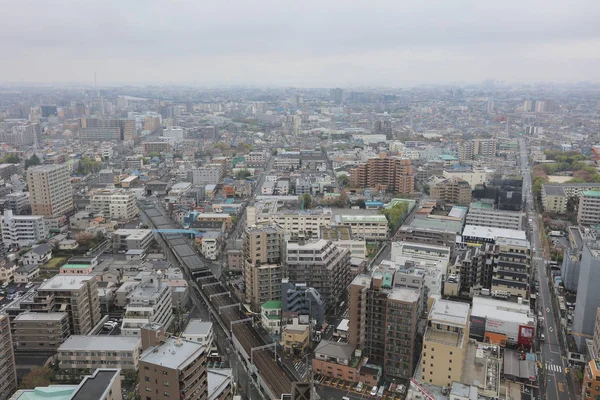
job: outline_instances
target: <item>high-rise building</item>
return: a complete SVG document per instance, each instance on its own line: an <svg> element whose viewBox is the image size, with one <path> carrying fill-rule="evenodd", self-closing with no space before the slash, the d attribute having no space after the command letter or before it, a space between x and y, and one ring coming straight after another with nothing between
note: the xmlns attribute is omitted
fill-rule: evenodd
<svg viewBox="0 0 600 400"><path fill-rule="evenodd" d="M134 119L99 118L81 118L79 128L80 139L86 141L107 141L130 140L134 140L136 137L136 123Z"/></svg>
<svg viewBox="0 0 600 400"><path fill-rule="evenodd" d="M281 298L282 296L281 307L281 312L292 312L298 315L305 315L309 316L311 320L315 320L317 326L321 326L325 322L326 304L318 292L313 288L309 287L303 283L291 283L288 278L284 278L282 281Z"/></svg>
<svg viewBox="0 0 600 400"><path fill-rule="evenodd" d="M360 275L354 278L349 288L349 319L348 342L369 359L369 363L382 366L384 375L391 378L408 378L412 377L417 358L418 352L415 347L417 332L417 322L423 311L422 289L396 286L395 281L395 269L385 266L374 271L372 276Z"/></svg>
<svg viewBox="0 0 600 400"><path fill-rule="evenodd" d="M423 340L421 371L422 381L437 386L445 387L455 382L460 382L469 339L470 321L470 306L466 303L438 299L434 299L428 314L427 326Z"/></svg>
<svg viewBox="0 0 600 400"><path fill-rule="evenodd" d="M43 118L54 117L58 115L57 105L42 105L41 108L41 115Z"/></svg>
<svg viewBox="0 0 600 400"><path fill-rule="evenodd" d="M18 121L20 122L0 122L0 141L14 146L31 146L36 140L36 138L41 132L39 123L31 123L29 122L25 123Z"/></svg>
<svg viewBox="0 0 600 400"><path fill-rule="evenodd" d="M469 183L462 179L453 177L437 183L431 187L430 196L434 199L446 203L450 203L458 205L467 205L471 203L472 197L472 191Z"/></svg>
<svg viewBox="0 0 600 400"><path fill-rule="evenodd" d="M122 335L132 336L136 336L140 334L140 328L144 325L150 323L159 324L166 327L170 326L173 319L172 300L172 294L168 282L163 280L160 271L156 273L152 272L141 272L138 276L141 280L139 285L128 295L126 309L123 316L122 329Z"/></svg>
<svg viewBox="0 0 600 400"><path fill-rule="evenodd" d="M580 195L579 202L578 213L577 220L580 225L596 225L600 224L600 191L585 191Z"/></svg>
<svg viewBox="0 0 600 400"><path fill-rule="evenodd" d="M168 338L161 343L145 349L139 360L139 392L140 398L147 400L182 399L203 399L208 398L207 365L207 347L195 342L179 338Z"/></svg>
<svg viewBox="0 0 600 400"><path fill-rule="evenodd" d="M580 266L574 317L572 330L580 335L573 335L580 349L585 345L585 337L580 334L592 336L594 332L596 312L600 304L600 293L597 289L600 285L600 242L596 241L590 241L584 244Z"/></svg>
<svg viewBox="0 0 600 400"><path fill-rule="evenodd" d="M0 400L6 400L10 398L13 393L17 388L17 379L11 334L11 328L9 318L7 314L0 314L0 370L1 374L0 383Z"/></svg>
<svg viewBox="0 0 600 400"><path fill-rule="evenodd" d="M386 189L405 194L411 194L414 190L414 177L412 164L410 159L394 157L388 157L383 155L378 158L369 159L366 163L360 164L355 168L351 169L350 174L350 180L353 185L363 188L366 187L382 189Z"/></svg>
<svg viewBox="0 0 600 400"><path fill-rule="evenodd" d="M498 237L495 241L498 249L497 258L494 264L494 271L492 279L491 289L493 292L500 291L505 292L516 297L529 298L530 278L531 275L530 270L531 261L529 241L521 239Z"/></svg>
<svg viewBox="0 0 600 400"><path fill-rule="evenodd" d="M321 239L314 241L288 241L286 248L286 274L290 282L303 283L317 291L330 308L341 302L343 292L350 282L350 251L346 248L338 246L332 241Z"/></svg>
<svg viewBox="0 0 600 400"><path fill-rule="evenodd" d="M244 233L242 246L244 262L243 274L244 278L246 299L254 309L260 309L260 305L270 300L281 300L281 282L283 275L283 258L284 250L283 231L276 225L258 225L247 227Z"/></svg>
<svg viewBox="0 0 600 400"><path fill-rule="evenodd" d="M60 164L58 165L43 165L32 167L27 170L27 181L30 194L31 207L33 215L40 215L51 218L63 217L73 210L73 198L72 187L70 181L70 170L68 164Z"/></svg>
<svg viewBox="0 0 600 400"><path fill-rule="evenodd" d="M343 89L339 88L332 88L334 89L330 89L330 101L334 102L337 104L341 104L344 100L344 93Z"/></svg>

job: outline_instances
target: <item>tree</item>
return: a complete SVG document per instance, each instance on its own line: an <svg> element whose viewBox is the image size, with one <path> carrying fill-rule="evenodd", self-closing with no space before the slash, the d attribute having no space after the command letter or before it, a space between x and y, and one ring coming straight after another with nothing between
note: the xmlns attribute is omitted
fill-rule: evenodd
<svg viewBox="0 0 600 400"><path fill-rule="evenodd" d="M298 202L300 203L301 207L301 209L310 209L312 205L312 197L308 193L301 195L298 198Z"/></svg>
<svg viewBox="0 0 600 400"><path fill-rule="evenodd" d="M13 154L8 154L1 159L2 163L18 164L21 160L20 159L17 155Z"/></svg>
<svg viewBox="0 0 600 400"><path fill-rule="evenodd" d="M147 155L151 158L155 158L154 157L160 158L160 152L152 151L154 152L151 152Z"/></svg>
<svg viewBox="0 0 600 400"><path fill-rule="evenodd" d="M338 178L338 182L344 187L348 186L350 184L350 180L348 176L346 175L340 175Z"/></svg>
<svg viewBox="0 0 600 400"><path fill-rule="evenodd" d="M87 175L91 173L98 172L100 169L100 162L94 160L87 156L83 156L79 163L78 173L85 175Z"/></svg>
<svg viewBox="0 0 600 400"><path fill-rule="evenodd" d="M382 213L386 216L389 226L394 232L402 222L404 217L405 217L408 210L408 203L404 202L400 202L389 208L382 210Z"/></svg>
<svg viewBox="0 0 600 400"><path fill-rule="evenodd" d="M241 180L244 179L245 179L251 175L250 171L246 170L248 169L242 169L244 170L240 170L236 175L237 178Z"/></svg>
<svg viewBox="0 0 600 400"><path fill-rule="evenodd" d="M43 367L34 367L23 379L21 383L21 389L34 389L35 387L46 386L50 385L53 374L51 369L45 366Z"/></svg>
<svg viewBox="0 0 600 400"><path fill-rule="evenodd" d="M40 165L41 163L40 159L35 154L25 161L25 169L30 168L28 167L33 166Z"/></svg>

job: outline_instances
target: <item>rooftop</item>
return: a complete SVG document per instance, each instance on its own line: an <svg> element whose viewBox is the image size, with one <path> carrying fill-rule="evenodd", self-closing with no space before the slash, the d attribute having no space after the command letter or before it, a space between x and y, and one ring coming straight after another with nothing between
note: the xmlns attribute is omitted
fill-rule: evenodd
<svg viewBox="0 0 600 400"><path fill-rule="evenodd" d="M366 222L376 222L383 223L387 224L387 218L383 215L341 215L341 223Z"/></svg>
<svg viewBox="0 0 600 400"><path fill-rule="evenodd" d="M325 340L321 340L317 346L315 350L315 354L320 354L324 355L328 357L333 357L339 359L352 359L355 350L353 346L349 344L345 343L341 343Z"/></svg>
<svg viewBox="0 0 600 400"><path fill-rule="evenodd" d="M191 319L185 329L183 335L207 335L211 331L212 327L212 322L207 321L203 321L199 319Z"/></svg>
<svg viewBox="0 0 600 400"><path fill-rule="evenodd" d="M515 303L491 298L484 296L474 296L472 304L471 315L479 317L487 317L503 321L510 321L516 324L525 325L534 323L534 317L530 315L529 305Z"/></svg>
<svg viewBox="0 0 600 400"><path fill-rule="evenodd" d="M34 312L23 312L15 317L14 321L47 321L51 320L58 321L66 317L68 313L60 312L52 312L48 313Z"/></svg>
<svg viewBox="0 0 600 400"><path fill-rule="evenodd" d="M272 300L265 302L262 306L262 308L267 309L281 309L282 303L280 300Z"/></svg>
<svg viewBox="0 0 600 400"><path fill-rule="evenodd" d="M438 322L449 325L463 327L467 325L469 317L469 312L470 308L469 304L460 302L438 299L434 301L429 313L429 321Z"/></svg>
<svg viewBox="0 0 600 400"><path fill-rule="evenodd" d="M215 399L219 399L221 394L228 386L232 384L233 380L232 369L211 369L213 368L207 370L208 390L208 399L211 400Z"/></svg>
<svg viewBox="0 0 600 400"><path fill-rule="evenodd" d="M130 351L134 351L135 348L141 346L141 341L140 337L130 336L112 336L108 335L92 336L92 337L84 335L72 335L63 342L57 351L88 351L101 350Z"/></svg>
<svg viewBox="0 0 600 400"><path fill-rule="evenodd" d="M564 197L565 195L564 189L562 186L558 185L543 185L543 189L546 195L551 196L559 196Z"/></svg>
<svg viewBox="0 0 600 400"><path fill-rule="evenodd" d="M400 301L408 303L412 303L416 302L420 299L421 293L419 289L407 288L401 288L395 287L388 293L388 298L393 300Z"/></svg>
<svg viewBox="0 0 600 400"><path fill-rule="evenodd" d="M42 283L38 289L39 291L50 290L78 290L82 288L89 280L95 279L95 275L69 275L66 274L62 275L57 275L51 278L46 282Z"/></svg>
<svg viewBox="0 0 600 400"><path fill-rule="evenodd" d="M471 225L465 225L462 235L468 237L487 239L494 240L501 237L508 238L526 240L526 235L525 231L511 229L490 227L486 227Z"/></svg>
<svg viewBox="0 0 600 400"><path fill-rule="evenodd" d="M588 197L600 197L600 191L596 191L592 190L593 191L586 191L582 193L583 196Z"/></svg>
<svg viewBox="0 0 600 400"><path fill-rule="evenodd" d="M140 362L143 362L160 365L172 369L182 369L197 359L207 349L199 343L178 338L169 338L166 342L158 346L149 348L140 356Z"/></svg>

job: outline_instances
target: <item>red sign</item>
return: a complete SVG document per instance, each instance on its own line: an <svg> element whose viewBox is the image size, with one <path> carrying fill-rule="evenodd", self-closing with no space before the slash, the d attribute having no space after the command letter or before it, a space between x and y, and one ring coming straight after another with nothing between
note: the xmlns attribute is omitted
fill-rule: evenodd
<svg viewBox="0 0 600 400"><path fill-rule="evenodd" d="M526 346L532 346L535 331L533 326L527 325L520 325L519 328L518 344Z"/></svg>

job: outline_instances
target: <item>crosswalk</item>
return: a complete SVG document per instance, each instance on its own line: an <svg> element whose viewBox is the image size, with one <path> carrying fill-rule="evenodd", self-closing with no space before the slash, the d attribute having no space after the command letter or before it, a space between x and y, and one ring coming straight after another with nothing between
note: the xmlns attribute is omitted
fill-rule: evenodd
<svg viewBox="0 0 600 400"><path fill-rule="evenodd" d="M301 380L305 380L309 372L309 370L305 362L303 361L298 361L294 362L294 367L299 374Z"/></svg>
<svg viewBox="0 0 600 400"><path fill-rule="evenodd" d="M559 372L559 373L562 372L562 366L549 363L546 363L546 370L550 371Z"/></svg>

